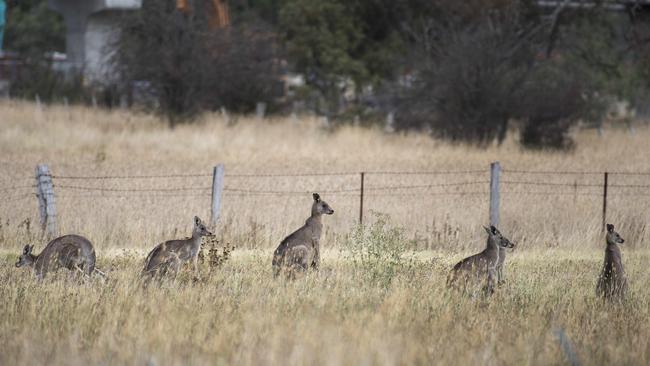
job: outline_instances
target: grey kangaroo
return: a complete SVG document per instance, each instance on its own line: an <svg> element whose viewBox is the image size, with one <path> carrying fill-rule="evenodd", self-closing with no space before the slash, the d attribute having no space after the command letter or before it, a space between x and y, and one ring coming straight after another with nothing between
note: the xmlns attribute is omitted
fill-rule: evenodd
<svg viewBox="0 0 650 366"><path fill-rule="evenodd" d="M214 234L209 231L199 217L194 216L194 225L191 238L179 240L170 240L159 244L151 250L145 261L145 265L141 273L143 277L153 278L156 274L162 275L171 272L174 276L178 271L182 262L192 260L194 272L198 274L198 254L200 250L202 236L211 236Z"/></svg>
<svg viewBox="0 0 650 366"><path fill-rule="evenodd" d="M627 290L627 280L623 266L619 244L624 243L624 239L614 230L614 225L607 223L606 244L604 262L603 267L598 280L596 291L597 295L607 299L613 299L620 300L624 298Z"/></svg>
<svg viewBox="0 0 650 366"><path fill-rule="evenodd" d="M92 243L87 239L78 235L65 235L52 240L46 246L39 255L32 254L34 246L26 245L21 255L15 265L18 268L24 266L34 267L36 277L40 280L44 278L50 268L60 267L64 267L70 270L77 270L90 277L95 272L105 277L104 273L95 268L96 256Z"/></svg>
<svg viewBox="0 0 650 366"><path fill-rule="evenodd" d="M319 242L322 231L322 214L332 215L334 211L325 201L321 200L319 194L313 193L313 202L311 210L311 214L303 226L288 236L282 241L274 252L272 263L276 278L284 268L289 276L294 277L296 271L305 271L310 268L318 269L320 260L320 247Z"/></svg>
<svg viewBox="0 0 650 366"><path fill-rule="evenodd" d="M462 260L454 266L449 275L447 281L448 286L456 286L460 285L466 287L470 284L477 284L485 282L484 290L488 295L494 293L494 288L498 279L497 268L499 261L500 248L514 248L515 244L503 236L496 227L492 226L490 228L484 227L488 235L486 248L481 252L466 258Z"/></svg>

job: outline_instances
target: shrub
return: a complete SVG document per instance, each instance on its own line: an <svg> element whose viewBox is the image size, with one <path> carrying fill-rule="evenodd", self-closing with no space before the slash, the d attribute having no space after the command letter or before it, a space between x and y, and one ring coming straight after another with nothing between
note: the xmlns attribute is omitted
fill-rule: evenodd
<svg viewBox="0 0 650 366"><path fill-rule="evenodd" d="M360 225L353 229L344 242L343 246L346 251L346 255L356 268L361 270L360 275L369 276L369 280L388 286L400 269L412 267L415 259L407 254L407 248L412 245L405 237L403 228L396 227L389 224L389 215L375 213L375 222L369 226Z"/></svg>
<svg viewBox="0 0 650 366"><path fill-rule="evenodd" d="M520 98L521 102L513 109L513 114L522 120L522 125L520 129L520 143L526 148L544 148L567 149L573 147L573 141L568 134L569 130L582 114L588 102L584 97L582 83L574 73L570 73L560 65L549 63L537 69L523 88Z"/></svg>
<svg viewBox="0 0 650 366"><path fill-rule="evenodd" d="M449 24L439 20L431 20L432 24L417 41L420 61L414 76L414 82L398 112L398 126L418 124L431 127L434 135L454 141L464 141L485 146L495 141L502 142L506 135L513 97L518 90L530 69L534 55L532 44L536 33L533 27L524 24L515 10L504 10L474 20L470 23Z"/></svg>

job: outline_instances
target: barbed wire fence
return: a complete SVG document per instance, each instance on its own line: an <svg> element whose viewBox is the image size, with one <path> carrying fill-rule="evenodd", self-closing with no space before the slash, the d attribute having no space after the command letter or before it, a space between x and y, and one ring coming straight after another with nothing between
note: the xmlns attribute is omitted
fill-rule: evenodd
<svg viewBox="0 0 650 366"><path fill-rule="evenodd" d="M488 169L433 171L402 171L259 173L227 173L223 165L214 166L212 173L195 172L180 174L134 174L112 175L57 174L50 171L47 165L39 165L36 169L35 184L34 177L23 176L0 180L0 201L7 205L16 205L36 197L38 204L41 228L51 236L58 235L56 200L83 199L89 200L118 198L133 199L143 197L159 201L162 206L174 198L184 199L193 198L205 203L205 207L210 207L212 224L219 220L223 197L264 200L270 197L286 197L306 195L315 192L328 196L346 198L352 204L356 199L359 214L358 222L362 223L370 200L393 197L398 204L408 198L444 196L460 198L464 197L485 198L488 203L490 223L498 226L501 198L518 196L573 197L574 201L581 197L602 197L602 227L606 224L608 198L613 196L650 197L650 172L545 171L539 170L503 169L497 161ZM126 201L135 206L136 201ZM327 184L321 183L326 178Z"/></svg>

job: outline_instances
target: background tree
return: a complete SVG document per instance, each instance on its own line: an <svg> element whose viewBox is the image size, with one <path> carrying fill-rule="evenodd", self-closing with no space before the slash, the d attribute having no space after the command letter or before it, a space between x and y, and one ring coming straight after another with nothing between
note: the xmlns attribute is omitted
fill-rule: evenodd
<svg viewBox="0 0 650 366"><path fill-rule="evenodd" d="M288 0L282 8L280 14L280 27L288 54L297 71L304 73L308 84L320 92L325 99L327 104L324 113L330 115L339 114L340 97L346 86L346 81L351 80L359 84L367 78L367 71L364 64L358 59L353 56L354 50L358 48L363 40L361 26L345 1L295 0Z"/></svg>
<svg viewBox="0 0 650 366"><path fill-rule="evenodd" d="M153 0L144 0L142 10L126 15L123 23L121 35L116 44L116 62L120 71L123 88L129 89L137 82L148 86L142 92L155 97L158 103L158 111L167 117L172 126L179 122L191 119L203 110L214 110L224 106L231 110L245 112L254 108L256 102L270 100L277 77L275 38L273 33L264 27L239 24L224 28L210 28L207 15L212 5L210 0L195 0L191 11L183 12L176 9L175 2L161 2Z"/></svg>
<svg viewBox="0 0 650 366"><path fill-rule="evenodd" d="M54 51L65 52L65 28L62 17L56 13L48 9L46 0L7 0L7 9L5 31L4 49L14 51L26 56L41 56L46 52Z"/></svg>

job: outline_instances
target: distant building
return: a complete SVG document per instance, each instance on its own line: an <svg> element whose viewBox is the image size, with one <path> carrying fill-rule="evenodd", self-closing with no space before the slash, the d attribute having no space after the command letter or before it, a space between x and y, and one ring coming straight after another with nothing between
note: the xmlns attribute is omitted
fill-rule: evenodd
<svg viewBox="0 0 650 366"><path fill-rule="evenodd" d="M139 9L142 5L142 0L48 0L49 7L63 16L66 27L66 67L68 72L83 72L85 82L89 84L104 84L111 81L112 77L111 72L110 60L112 53L110 46L118 31L118 20L121 12Z"/></svg>

